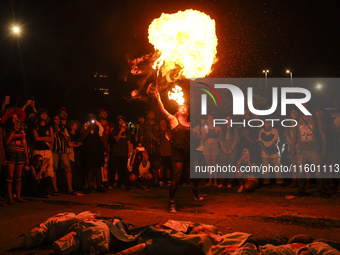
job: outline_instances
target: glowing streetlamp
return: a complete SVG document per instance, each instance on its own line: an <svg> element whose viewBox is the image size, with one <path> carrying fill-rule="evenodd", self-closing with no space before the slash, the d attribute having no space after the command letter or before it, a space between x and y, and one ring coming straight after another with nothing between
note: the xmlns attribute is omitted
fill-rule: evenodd
<svg viewBox="0 0 340 255"><path fill-rule="evenodd" d="M291 83L291 87L293 87L293 79L292 81L293 76L292 71L291 72L288 68L286 71L287 74L290 74Z"/></svg>
<svg viewBox="0 0 340 255"><path fill-rule="evenodd" d="M317 84L315 88L319 91L323 88L323 85L321 84Z"/></svg>
<svg viewBox="0 0 340 255"><path fill-rule="evenodd" d="M266 90L266 96L267 94L267 77L269 72L268 68L267 70L263 70L263 72L265 76Z"/></svg>
<svg viewBox="0 0 340 255"><path fill-rule="evenodd" d="M13 26L12 29L12 33L15 35L19 36L21 33L21 28L18 26Z"/></svg>

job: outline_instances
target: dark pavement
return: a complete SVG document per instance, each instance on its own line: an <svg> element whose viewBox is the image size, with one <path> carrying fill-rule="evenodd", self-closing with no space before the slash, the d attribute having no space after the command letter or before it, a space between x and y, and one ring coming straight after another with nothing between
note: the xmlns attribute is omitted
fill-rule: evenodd
<svg viewBox="0 0 340 255"><path fill-rule="evenodd" d="M44 246L32 251L25 251L21 248L23 239L21 235L29 231L37 224L54 215L61 212L72 212L77 213L88 210L102 216L111 217L120 217L124 221L138 227L158 223L164 223L170 219L197 222L216 225L223 234L231 232L245 232L258 235L269 236L280 234L289 238L298 234L308 234L316 238L323 238L340 242L340 193L335 193L329 198L318 198L315 189L307 190L311 196L287 200L286 196L294 193L296 189L275 187L258 189L251 193L237 193L238 186L231 189L211 187L201 188L201 193L206 193L207 197L202 201L194 201L191 192L191 187L179 187L177 195L177 214L171 214L167 213L168 205L168 187L158 188L151 188L148 192L138 188L133 191L126 191L115 188L104 193L92 193L82 196L78 196L62 194L57 197L52 197L45 199L30 198L28 203L0 207L0 251L13 254L50 254L50 247Z"/></svg>

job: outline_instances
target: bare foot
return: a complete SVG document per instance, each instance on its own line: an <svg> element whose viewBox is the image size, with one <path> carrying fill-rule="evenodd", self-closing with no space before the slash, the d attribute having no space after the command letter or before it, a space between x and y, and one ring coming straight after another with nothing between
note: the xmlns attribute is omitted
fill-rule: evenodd
<svg viewBox="0 0 340 255"><path fill-rule="evenodd" d="M17 198L17 201L20 203L27 203L27 200L21 198Z"/></svg>
<svg viewBox="0 0 340 255"><path fill-rule="evenodd" d="M16 203L13 199L9 199L7 204L10 205L15 205Z"/></svg>

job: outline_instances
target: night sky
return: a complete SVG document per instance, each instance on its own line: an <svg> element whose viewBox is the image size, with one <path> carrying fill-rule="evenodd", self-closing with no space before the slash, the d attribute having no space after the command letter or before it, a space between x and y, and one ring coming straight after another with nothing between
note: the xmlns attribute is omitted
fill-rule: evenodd
<svg viewBox="0 0 340 255"><path fill-rule="evenodd" d="M135 58L154 51L153 47L148 41L148 27L152 20L159 17L162 13L174 13L180 10L191 9L203 11L216 21L218 43L217 56L219 60L214 66L210 77L263 77L262 69L270 69L269 77L289 77L284 73L287 68L291 69L294 77L340 77L339 44L340 3L336 1L250 1L223 0L205 1L175 0L164 1L150 0L143 1L89 0L56 1L42 0L11 1L3 0L0 4L0 24L1 32L0 45L1 66L0 70L1 100L7 95L11 95L11 105L17 104L22 105L31 95L35 96L38 108L43 107L50 109L52 113L62 106L67 106L72 117L83 118L90 111L97 111L101 108L109 109L112 117L120 113L133 117L140 114L136 109L146 109L147 105L143 103L127 103L123 97L128 95L137 85L130 81L123 81L129 71L129 66L125 57ZM12 23L20 24L24 33L17 39L9 32ZM110 96L104 96L96 93L93 88L99 85L110 88ZM104 81L98 81L92 77L95 71L108 74L109 78ZM339 95L340 89L332 90L325 88L323 95Z"/></svg>

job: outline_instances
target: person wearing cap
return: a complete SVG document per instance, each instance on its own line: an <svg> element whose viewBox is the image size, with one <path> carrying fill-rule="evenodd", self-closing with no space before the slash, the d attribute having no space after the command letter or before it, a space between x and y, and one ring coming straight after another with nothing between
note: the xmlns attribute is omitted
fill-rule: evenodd
<svg viewBox="0 0 340 255"><path fill-rule="evenodd" d="M58 115L54 117L53 122L54 141L52 155L53 153L53 166L55 173L54 177L52 179L52 183L55 190L57 193L57 178L56 174L59 169L59 165L64 169L66 178L67 188L67 194L78 195L78 193L73 190L72 185L72 177L71 164L69 158L68 151L70 139L67 129L64 126L60 125L60 119Z"/></svg>

